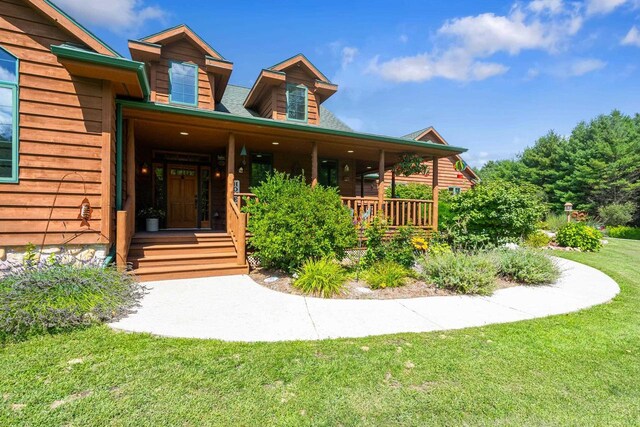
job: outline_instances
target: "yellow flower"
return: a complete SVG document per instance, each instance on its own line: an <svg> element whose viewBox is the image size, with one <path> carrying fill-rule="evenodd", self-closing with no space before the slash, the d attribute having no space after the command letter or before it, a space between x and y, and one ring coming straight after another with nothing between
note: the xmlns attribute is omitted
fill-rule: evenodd
<svg viewBox="0 0 640 427"><path fill-rule="evenodd" d="M419 237L415 237L412 239L412 243L415 249L425 251L428 249L428 243L425 238Z"/></svg>

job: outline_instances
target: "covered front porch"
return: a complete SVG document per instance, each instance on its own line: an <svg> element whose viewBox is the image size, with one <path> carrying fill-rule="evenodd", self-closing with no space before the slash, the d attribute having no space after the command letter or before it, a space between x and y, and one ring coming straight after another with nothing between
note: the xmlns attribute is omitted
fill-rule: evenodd
<svg viewBox="0 0 640 427"><path fill-rule="evenodd" d="M126 263L131 238L136 232L144 231L144 223L136 218L136 212L146 208L154 208L166 212L160 226L164 230L182 229L218 231L230 235L240 258L244 257L247 218L242 209L244 201L254 196L250 190L275 170L302 177L311 185L323 185L337 187L343 201L359 219L370 220L377 215L384 215L392 227L411 225L428 230L438 230L438 161L431 172L434 200L408 200L385 196L386 187L394 187L394 180L384 181L385 172L393 168L405 152L414 152L427 160L453 155L451 147L348 132L324 130L316 126L296 125L257 118L240 118L217 112L204 112L174 107L124 101L118 105L118 167L116 195L118 210L117 233L118 261ZM365 197L365 174L379 173L376 197Z"/></svg>

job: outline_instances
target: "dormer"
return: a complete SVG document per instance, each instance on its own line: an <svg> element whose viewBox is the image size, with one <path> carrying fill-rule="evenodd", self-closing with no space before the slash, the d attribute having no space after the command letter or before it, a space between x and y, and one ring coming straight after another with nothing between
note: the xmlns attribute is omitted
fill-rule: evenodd
<svg viewBox="0 0 640 427"><path fill-rule="evenodd" d="M278 120L312 124L317 126L320 122L320 105L337 91L338 86L332 83L301 53L293 57L262 71L257 79L245 101L244 106L256 112L262 117Z"/></svg>
<svg viewBox="0 0 640 427"><path fill-rule="evenodd" d="M233 64L225 59L215 50L186 25L181 25L138 40L129 40L129 47L132 59L146 63L151 87L151 101L160 103L171 104L209 110L214 110L216 106L221 100L233 69Z"/></svg>

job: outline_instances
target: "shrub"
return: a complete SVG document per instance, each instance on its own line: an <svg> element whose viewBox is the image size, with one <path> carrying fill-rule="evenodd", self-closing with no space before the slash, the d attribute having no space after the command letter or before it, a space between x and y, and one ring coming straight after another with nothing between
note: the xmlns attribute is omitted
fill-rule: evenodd
<svg viewBox="0 0 640 427"><path fill-rule="evenodd" d="M553 213L548 215L545 221L550 231L556 232L563 226L567 223L567 216L564 214L553 214Z"/></svg>
<svg viewBox="0 0 640 427"><path fill-rule="evenodd" d="M429 244L428 251L429 256L439 256L444 254L448 254L452 253L451 247L448 243L436 241L432 240Z"/></svg>
<svg viewBox="0 0 640 427"><path fill-rule="evenodd" d="M388 260L375 263L364 272L363 277L371 289L376 289L393 288L405 285L408 277L411 275L411 271L402 265Z"/></svg>
<svg viewBox="0 0 640 427"><path fill-rule="evenodd" d="M605 226L609 226L613 227L626 225L630 223L633 219L634 214L636 210L636 207L631 201L623 204L619 203L615 203L605 206L598 207L598 215Z"/></svg>
<svg viewBox="0 0 640 427"><path fill-rule="evenodd" d="M559 229L556 236L556 241L560 246L578 248L583 251L598 251L602 245L601 241L602 237L602 233L594 228L587 225L581 222L572 222L566 224Z"/></svg>
<svg viewBox="0 0 640 427"><path fill-rule="evenodd" d="M548 246L552 239L545 233L541 231L537 231L527 237L525 241L525 245L534 248L540 248Z"/></svg>
<svg viewBox="0 0 640 427"><path fill-rule="evenodd" d="M293 286L308 294L318 295L322 297L329 297L342 291L345 282L347 278L347 273L338 263L335 259L329 258L323 258L316 260L310 259L303 263L302 267L297 272L298 276L293 283Z"/></svg>
<svg viewBox="0 0 640 427"><path fill-rule="evenodd" d="M144 288L136 283L132 276L119 272L113 268L104 268L92 266L80 268L55 264L57 265L27 268L0 279L0 335L5 339L11 337L18 339L44 333L57 332L113 320L129 312L143 295Z"/></svg>
<svg viewBox="0 0 640 427"><path fill-rule="evenodd" d="M627 239L640 240L640 228L636 227L622 226L615 227L608 227L607 232L610 237L617 238Z"/></svg>
<svg viewBox="0 0 640 427"><path fill-rule="evenodd" d="M384 258L387 260L392 261L405 267L410 268L414 265L417 252L427 245L426 240L422 237L419 238L424 241L424 245L417 240L414 243L414 239L418 239L418 232L414 227L408 226L404 226L398 228L389 242L383 245L384 253Z"/></svg>
<svg viewBox="0 0 640 427"><path fill-rule="evenodd" d="M421 261L424 278L431 281L440 288L448 289L458 293L488 295L492 293L495 287L496 279L498 271L496 266L492 259L485 254L473 255L461 252L453 253L454 252L434 257L425 257Z"/></svg>
<svg viewBox="0 0 640 427"><path fill-rule="evenodd" d="M561 272L551 259L540 252L535 250L527 249L509 250L503 249L494 252L499 274L508 279L521 283L533 285L554 283L559 277Z"/></svg>
<svg viewBox="0 0 640 427"><path fill-rule="evenodd" d="M362 261L364 266L369 266L384 258L384 237L388 227L385 221L376 215L372 221L366 224L364 233L366 240L366 251Z"/></svg>
<svg viewBox="0 0 640 427"><path fill-rule="evenodd" d="M281 173L274 173L253 190L258 200L249 200L244 210L250 214L248 229L252 235L249 240L263 266L291 271L301 266L304 261L310 258L317 259L328 256L343 259L346 249L356 246L357 238L350 210L342 204L337 189L320 186L312 187L306 184L303 177L294 177Z"/></svg>
<svg viewBox="0 0 640 427"><path fill-rule="evenodd" d="M536 225L544 212L544 205L540 194L536 187L523 183L518 185L500 180L482 182L469 191L463 193L451 199L451 208L454 218L454 225L447 227L455 246L494 245L514 241L525 238L536 230Z"/></svg>

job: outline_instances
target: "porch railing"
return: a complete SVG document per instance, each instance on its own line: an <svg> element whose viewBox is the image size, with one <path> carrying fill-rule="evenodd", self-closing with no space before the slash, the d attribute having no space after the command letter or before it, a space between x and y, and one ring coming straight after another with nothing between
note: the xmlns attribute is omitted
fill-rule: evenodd
<svg viewBox="0 0 640 427"><path fill-rule="evenodd" d="M240 209L234 199L228 201L228 207L230 214L228 216L229 220L228 229L234 243L237 253L237 262L240 266L245 264L246 250L246 234L247 214L241 212Z"/></svg>
<svg viewBox="0 0 640 427"><path fill-rule="evenodd" d="M125 270L127 267L127 259L131 241L135 231L135 222L134 203L132 197L128 197L123 205L123 210L117 211L116 220L116 265L119 270Z"/></svg>
<svg viewBox="0 0 640 427"><path fill-rule="evenodd" d="M385 216L391 228L409 225L424 229L433 229L433 217L434 213L432 200L401 199L393 198L385 199L381 209L379 205L379 201L377 197L341 197L343 204L353 211L356 218L362 218L365 222L369 222L374 218L381 213ZM246 205L246 200L255 198L255 195L251 193L236 193L237 198L240 209Z"/></svg>

